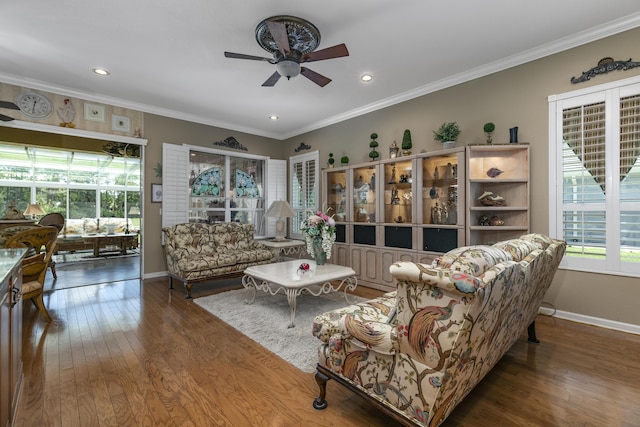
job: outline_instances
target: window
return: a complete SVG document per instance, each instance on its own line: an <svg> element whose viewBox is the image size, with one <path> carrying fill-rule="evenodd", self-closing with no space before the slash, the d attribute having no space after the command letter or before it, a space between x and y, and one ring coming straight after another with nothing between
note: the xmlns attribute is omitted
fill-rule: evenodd
<svg viewBox="0 0 640 427"><path fill-rule="evenodd" d="M561 264L568 268L613 274L640 275L640 77L549 97L550 139L550 233L567 241L567 253Z"/></svg>
<svg viewBox="0 0 640 427"><path fill-rule="evenodd" d="M291 188L290 204L296 216L291 220L291 234L299 238L303 237L300 231L300 225L307 215L308 211L316 211L319 207L319 171L318 167L319 155L318 151L315 152L297 156L290 157L290 170Z"/></svg>
<svg viewBox="0 0 640 427"><path fill-rule="evenodd" d="M0 156L3 160L0 170L0 206L7 206L14 199L16 203L16 207L21 213L29 203L37 202L46 213L58 212L68 219L111 217L126 218L125 209L140 208L140 188L141 176L140 159L132 157L119 157L106 154L71 151L3 143L0 147Z"/></svg>

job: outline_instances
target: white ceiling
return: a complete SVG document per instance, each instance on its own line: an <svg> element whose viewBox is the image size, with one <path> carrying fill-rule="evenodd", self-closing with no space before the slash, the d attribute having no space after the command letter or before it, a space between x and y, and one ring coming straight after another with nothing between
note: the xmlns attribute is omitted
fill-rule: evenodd
<svg viewBox="0 0 640 427"><path fill-rule="evenodd" d="M640 1L634 0L439 0L324 0L320 1L244 0L120 0L98 1L76 0L5 0L0 10L0 81L278 139L284 139L465 81L636 27L640 26ZM278 82L274 88L260 86L276 69L270 63L224 58L224 51L270 57L255 41L255 28L260 21L275 15L294 15L311 21L322 33L318 50L345 42L351 56L310 63L305 66L334 80L323 89L302 76ZM110 76L100 77L90 71L97 66L110 70ZM364 84L358 79L365 71L374 75L374 81ZM638 61L637 46L629 46L629 55ZM576 74L595 66L600 57L595 59ZM280 116L276 122L267 118L272 114Z"/></svg>

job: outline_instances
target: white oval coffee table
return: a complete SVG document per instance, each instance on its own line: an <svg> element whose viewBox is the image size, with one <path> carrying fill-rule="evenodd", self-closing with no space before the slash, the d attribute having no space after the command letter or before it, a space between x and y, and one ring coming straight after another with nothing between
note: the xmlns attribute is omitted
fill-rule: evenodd
<svg viewBox="0 0 640 427"><path fill-rule="evenodd" d="M245 303L252 304L256 295L256 290L261 290L274 295L281 291L286 295L291 312L289 328L294 327L297 296L305 291L314 296L338 291L344 286L343 290L346 302L349 303L347 292L355 290L357 286L357 279L355 271L348 267L332 264L316 265L314 270L314 261L300 259L283 262L253 266L245 269L242 283L244 287L253 289L253 298ZM309 263L313 271L302 273L299 267L303 263Z"/></svg>

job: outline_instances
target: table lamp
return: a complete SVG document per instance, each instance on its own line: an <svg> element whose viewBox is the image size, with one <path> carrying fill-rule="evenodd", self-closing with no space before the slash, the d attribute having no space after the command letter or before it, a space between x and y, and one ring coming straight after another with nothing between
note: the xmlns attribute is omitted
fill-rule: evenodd
<svg viewBox="0 0 640 427"><path fill-rule="evenodd" d="M285 226L285 222L284 218L288 218L296 216L294 212L290 206L287 201L277 200L279 201L274 201L268 209L265 215L268 217L273 217L277 218L275 223L276 231L275 241L285 241L284 232Z"/></svg>
<svg viewBox="0 0 640 427"><path fill-rule="evenodd" d="M45 213L37 203L33 204L29 204L26 210L24 211L24 215L30 215L32 220L37 220L36 216L40 215L44 215Z"/></svg>

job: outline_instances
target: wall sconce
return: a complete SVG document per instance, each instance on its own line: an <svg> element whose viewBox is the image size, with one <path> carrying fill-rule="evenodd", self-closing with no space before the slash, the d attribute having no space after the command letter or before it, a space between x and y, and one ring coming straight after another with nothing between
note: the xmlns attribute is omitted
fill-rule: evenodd
<svg viewBox="0 0 640 427"><path fill-rule="evenodd" d="M275 225L276 227L276 235L273 241L285 241L284 232L285 226L285 222L284 218L288 218L296 216L294 212L290 206L287 201L283 201L279 200L272 203L265 214L268 217L273 217L277 218Z"/></svg>

